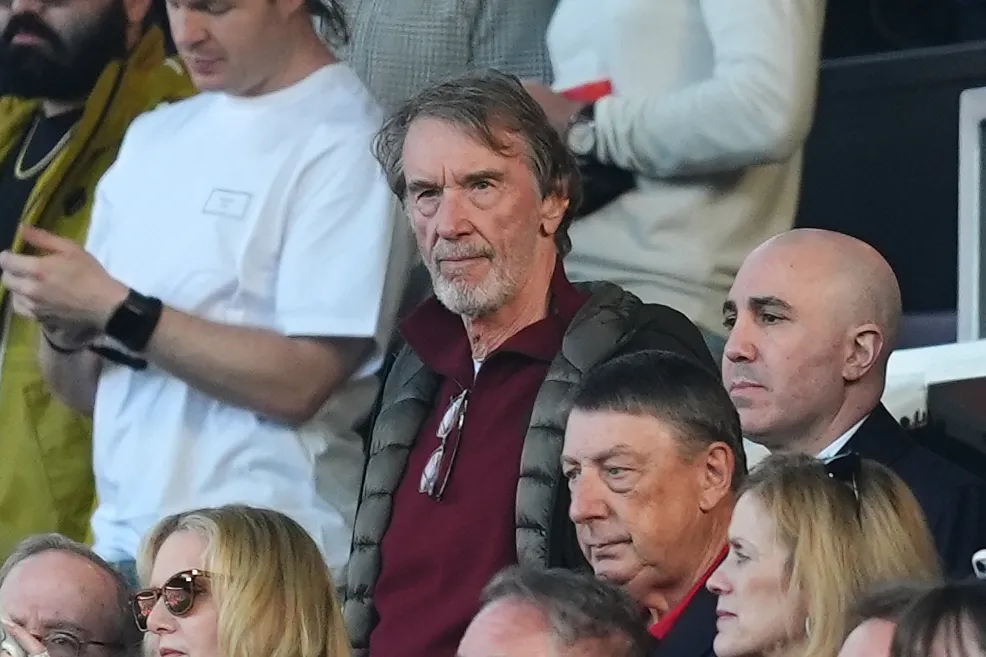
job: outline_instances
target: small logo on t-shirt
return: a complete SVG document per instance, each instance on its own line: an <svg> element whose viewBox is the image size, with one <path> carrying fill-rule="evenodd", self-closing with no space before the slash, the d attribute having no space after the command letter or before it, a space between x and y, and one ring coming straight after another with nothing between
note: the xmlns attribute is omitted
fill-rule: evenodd
<svg viewBox="0 0 986 657"><path fill-rule="evenodd" d="M204 207L203 212L210 214L239 219L244 217L253 195L243 192L226 190L222 189L214 189L211 193Z"/></svg>

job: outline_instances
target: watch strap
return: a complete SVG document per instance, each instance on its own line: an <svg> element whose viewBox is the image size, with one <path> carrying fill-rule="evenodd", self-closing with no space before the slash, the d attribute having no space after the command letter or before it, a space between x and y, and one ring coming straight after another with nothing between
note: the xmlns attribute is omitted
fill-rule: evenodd
<svg viewBox="0 0 986 657"><path fill-rule="evenodd" d="M68 355L77 353L86 348L86 345L75 347L67 347L60 345L51 338L47 331L42 328L40 332L47 345L55 352L59 354Z"/></svg>
<svg viewBox="0 0 986 657"><path fill-rule="evenodd" d="M106 335L120 343L130 350L138 353L144 351L160 319L163 309L162 300L142 295L131 288L126 299L116 309L107 323L105 331Z"/></svg>

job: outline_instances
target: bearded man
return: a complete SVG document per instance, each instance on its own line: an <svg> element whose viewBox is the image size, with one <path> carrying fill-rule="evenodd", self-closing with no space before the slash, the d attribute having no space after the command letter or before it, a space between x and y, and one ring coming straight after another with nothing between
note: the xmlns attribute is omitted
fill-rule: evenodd
<svg viewBox="0 0 986 657"><path fill-rule="evenodd" d="M586 568L568 512L569 500L560 462L566 422L575 388L587 370L618 355L649 349L673 350L716 370L699 330L681 314L664 306L646 304L611 283L575 285L567 281L561 261L572 245L566 234L578 204L580 187L574 159L539 107L514 77L492 72L434 85L409 101L385 123L376 141L376 154L408 216L436 295L414 310L402 325L403 345L386 381L372 435L348 575L345 614L357 656L452 657L470 621L479 610L481 591L494 574L509 566Z"/></svg>
<svg viewBox="0 0 986 657"><path fill-rule="evenodd" d="M164 34L147 20L152 0L14 0L0 4L0 250L26 251L18 232L22 225L39 226L80 244L86 239L96 184L115 159L127 128L138 115L160 104L192 95L194 88L178 62L166 59ZM94 501L90 420L51 397L37 363L38 325L13 314L6 289L0 288L0 331L0 418L4 418L0 448L0 559L4 559L24 536L56 531L79 541L85 538Z"/></svg>

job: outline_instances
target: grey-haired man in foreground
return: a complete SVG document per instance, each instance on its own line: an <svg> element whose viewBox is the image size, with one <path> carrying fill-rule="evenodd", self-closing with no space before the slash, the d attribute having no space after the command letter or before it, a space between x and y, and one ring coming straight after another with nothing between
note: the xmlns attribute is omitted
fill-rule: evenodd
<svg viewBox="0 0 986 657"><path fill-rule="evenodd" d="M0 569L0 611L5 632L13 637L28 655L54 657L137 657L141 637L129 612L129 590L122 576L86 546L58 534L31 536L20 543Z"/></svg>
<svg viewBox="0 0 986 657"><path fill-rule="evenodd" d="M469 626L459 647L458 657L645 657L652 641L645 629L645 618L641 609L631 598L616 587L591 577L560 569L544 570L512 567L497 575L484 591L481 610Z"/></svg>

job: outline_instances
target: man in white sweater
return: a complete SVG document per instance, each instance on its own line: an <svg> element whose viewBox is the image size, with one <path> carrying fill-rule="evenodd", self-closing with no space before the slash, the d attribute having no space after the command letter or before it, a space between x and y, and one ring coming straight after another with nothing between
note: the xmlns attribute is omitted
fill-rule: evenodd
<svg viewBox="0 0 986 657"><path fill-rule="evenodd" d="M633 173L627 189L572 225L573 250L565 265L572 280L610 280L649 302L667 304L685 313L702 328L714 353L721 357L724 331L721 325L721 307L740 263L760 242L792 226L798 201L803 143L811 127L825 2L821 0L560 0L546 36L555 76L552 89L530 81L526 86L567 140L571 149L592 167L604 166Z"/></svg>

